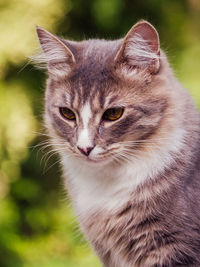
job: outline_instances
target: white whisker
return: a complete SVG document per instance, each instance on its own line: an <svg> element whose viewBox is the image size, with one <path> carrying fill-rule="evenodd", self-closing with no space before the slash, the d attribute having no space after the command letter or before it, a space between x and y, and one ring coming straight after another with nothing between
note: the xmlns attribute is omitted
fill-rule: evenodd
<svg viewBox="0 0 200 267"><path fill-rule="evenodd" d="M45 169L44 167L45 172L44 170L43 174L44 174L55 165L58 163L62 164L61 163L61 159L58 160L48 167L46 170Z"/></svg>

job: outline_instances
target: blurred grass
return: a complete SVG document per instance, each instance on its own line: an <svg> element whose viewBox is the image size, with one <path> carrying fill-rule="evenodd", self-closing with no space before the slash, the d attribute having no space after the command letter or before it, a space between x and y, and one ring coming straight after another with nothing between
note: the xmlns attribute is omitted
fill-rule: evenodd
<svg viewBox="0 0 200 267"><path fill-rule="evenodd" d="M43 94L45 82L45 74L35 69L31 64L27 65L28 57L33 54L38 45L35 30L35 25L39 25L54 33L59 35L78 40L86 37L117 38L123 36L135 22L142 18L147 19L156 26L159 32L162 46L167 53L177 76L185 87L189 89L196 103L200 107L199 73L200 65L200 4L199 0L147 0L112 0L108 1L104 0L59 0L55 1L51 0L36 1L26 0L0 0L0 30L1 34L0 51L0 186L0 267L27 267L46 266L51 267L100 266L98 259L87 245L82 235L78 232L75 217L62 187L60 167L54 163L58 160L57 156L52 157L45 166L44 151L37 145L45 140L45 136L38 134L43 132L42 124Z"/></svg>

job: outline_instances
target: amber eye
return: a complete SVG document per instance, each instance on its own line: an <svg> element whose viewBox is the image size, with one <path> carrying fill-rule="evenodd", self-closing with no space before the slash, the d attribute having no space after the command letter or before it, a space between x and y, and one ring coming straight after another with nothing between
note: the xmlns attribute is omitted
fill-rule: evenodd
<svg viewBox="0 0 200 267"><path fill-rule="evenodd" d="M63 117L66 119L71 120L75 120L76 119L75 115L73 111L65 107L60 107L59 109L60 113L62 116Z"/></svg>
<svg viewBox="0 0 200 267"><path fill-rule="evenodd" d="M113 108L107 109L104 113L102 119L103 117L103 120L113 121L119 119L122 115L124 111L124 108L118 107L117 108Z"/></svg>

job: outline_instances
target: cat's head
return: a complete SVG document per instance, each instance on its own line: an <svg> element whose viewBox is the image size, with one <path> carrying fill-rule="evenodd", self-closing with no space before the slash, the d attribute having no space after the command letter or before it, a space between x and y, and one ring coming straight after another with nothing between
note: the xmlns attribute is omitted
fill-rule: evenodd
<svg viewBox="0 0 200 267"><path fill-rule="evenodd" d="M39 60L45 63L48 71L48 77L45 101L46 105L45 114L46 125L55 143L59 151L89 162L106 162L114 160L125 160L139 150L144 149L144 142L156 134L160 127L167 108L167 100L165 92L162 88L163 81L161 73L163 67L161 63L159 39L157 32L153 26L145 21L139 21L128 33L124 39L114 41L96 40L86 40L79 42L70 41L58 38L40 27L36 29L43 52Z"/></svg>

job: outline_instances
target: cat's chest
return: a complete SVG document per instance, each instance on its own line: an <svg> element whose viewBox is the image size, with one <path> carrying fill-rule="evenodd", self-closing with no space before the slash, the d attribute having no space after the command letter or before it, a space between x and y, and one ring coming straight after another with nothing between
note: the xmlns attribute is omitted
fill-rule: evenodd
<svg viewBox="0 0 200 267"><path fill-rule="evenodd" d="M126 202L130 200L130 194L133 194L137 188L148 180L153 180L165 171L166 167L169 167L174 161L172 155L179 152L180 148L182 145L182 139L184 135L184 131L175 131L171 137L170 144L164 144L155 150L151 150L137 157L129 158L127 160L114 165L113 162L107 165L91 164L85 159L79 159L71 157L65 154L61 154L62 158L62 164L64 171L64 177L73 202L78 213L86 212L89 210L102 208L106 210L115 210L126 204Z"/></svg>
<svg viewBox="0 0 200 267"><path fill-rule="evenodd" d="M80 166L78 167L72 164L65 169L68 190L69 190L74 204L76 209L79 214L83 214L90 210L92 210L104 207L105 210L115 209L120 206L124 204L124 202L128 201L128 197L132 187L131 182L133 179L133 172L130 166L130 170L122 168L119 168L117 171L113 169L109 169L103 168L104 169L94 168L94 169L88 166ZM128 179L131 183L126 183ZM119 181L124 178L124 181Z"/></svg>
<svg viewBox="0 0 200 267"><path fill-rule="evenodd" d="M92 166L81 164L77 164L77 162L63 159L64 163L64 172L66 183L76 210L78 214L84 214L88 212L88 211L101 209L108 210L118 210L122 206L123 206L130 200L130 196L136 189L138 185L139 185L149 178L151 175L152 170L148 166L133 164L135 163L127 163L123 165L119 166L106 166L100 167Z"/></svg>
<svg viewBox="0 0 200 267"><path fill-rule="evenodd" d="M89 213L81 218L81 224L84 231L97 252L99 256L104 263L106 267L116 266L117 267L131 267L154 266L154 264L162 261L161 256L158 251L151 252L151 249L158 238L156 234L158 232L162 235L159 225L156 222L155 217L151 222L152 211L150 207L138 205L137 203L130 203L117 212L107 212L104 210L99 210L93 213Z"/></svg>

